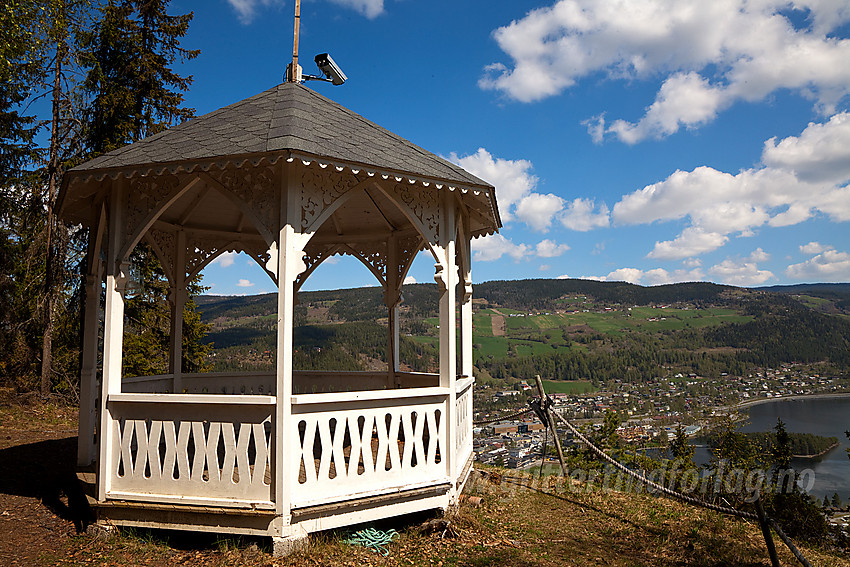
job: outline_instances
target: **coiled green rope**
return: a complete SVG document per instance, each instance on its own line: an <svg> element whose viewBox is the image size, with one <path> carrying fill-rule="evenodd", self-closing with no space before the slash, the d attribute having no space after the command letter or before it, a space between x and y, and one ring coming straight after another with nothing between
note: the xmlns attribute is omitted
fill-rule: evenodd
<svg viewBox="0 0 850 567"><path fill-rule="evenodd" d="M366 547L377 553L385 557L389 555L388 544L400 535L393 529L385 531L379 530L372 528L367 528L362 530L357 531L344 541L344 543Z"/></svg>

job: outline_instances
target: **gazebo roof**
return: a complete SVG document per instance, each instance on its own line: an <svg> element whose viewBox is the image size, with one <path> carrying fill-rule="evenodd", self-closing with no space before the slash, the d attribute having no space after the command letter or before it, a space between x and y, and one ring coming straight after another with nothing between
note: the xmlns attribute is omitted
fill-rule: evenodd
<svg viewBox="0 0 850 567"><path fill-rule="evenodd" d="M68 171L71 177L107 170L118 170L150 165L172 165L218 158L277 153L290 151L308 158L324 159L466 187L492 190L492 186L457 166L423 149L302 85L286 82L261 93L93 159Z"/></svg>

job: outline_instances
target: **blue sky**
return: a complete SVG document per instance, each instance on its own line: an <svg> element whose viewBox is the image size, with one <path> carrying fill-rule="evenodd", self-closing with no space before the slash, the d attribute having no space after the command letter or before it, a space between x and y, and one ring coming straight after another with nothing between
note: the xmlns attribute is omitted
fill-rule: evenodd
<svg viewBox="0 0 850 567"><path fill-rule="evenodd" d="M499 235L474 241L473 280L573 277L629 281L646 285L699 280L747 286L850 280L850 5L844 0L773 1L567 0L556 2L365 0L302 0L300 59L305 73L317 73L312 56L328 51L350 78L342 87L310 81L307 86L432 152L460 164L496 187L504 227ZM279 84L292 52L293 0L173 0L171 13L195 12L184 47L202 50L200 56L179 69L195 78L186 100L201 115ZM216 294L273 292L274 284L247 256L226 254L205 271L205 283ZM320 289L377 284L366 268L347 257L316 270L304 289ZM416 260L410 276L418 282L433 282L433 261L424 256Z"/></svg>

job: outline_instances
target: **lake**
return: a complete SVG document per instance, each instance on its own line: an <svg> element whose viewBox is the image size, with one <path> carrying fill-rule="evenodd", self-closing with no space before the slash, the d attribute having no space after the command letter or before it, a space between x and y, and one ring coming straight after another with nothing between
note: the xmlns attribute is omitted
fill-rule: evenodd
<svg viewBox="0 0 850 567"><path fill-rule="evenodd" d="M806 459L794 460L792 464L798 472L805 469L812 469L814 473L814 485L809 493L820 500L825 496L831 498L834 493L838 493L844 503L850 502L850 461L846 449L850 446L844 432L850 429L850 397L834 397L777 399L747 406L744 410L749 420L738 429L743 432L770 431L776 426L777 419L781 418L789 432L807 433L838 438L840 445L819 459ZM695 458L696 463L706 463L710 456L708 448L697 447Z"/></svg>
<svg viewBox="0 0 850 567"><path fill-rule="evenodd" d="M850 397L827 397L810 399L803 398L771 401L750 406L745 410L749 417L749 422L738 429L744 432L772 430L780 417L789 432L807 433L838 438L840 445L819 459L811 460L795 460L793 464L798 471L809 467L815 474L815 485L810 491L811 495L822 500L825 495L830 497L837 492L844 503L850 501L850 461L846 449L850 446L844 432L850 429Z"/></svg>

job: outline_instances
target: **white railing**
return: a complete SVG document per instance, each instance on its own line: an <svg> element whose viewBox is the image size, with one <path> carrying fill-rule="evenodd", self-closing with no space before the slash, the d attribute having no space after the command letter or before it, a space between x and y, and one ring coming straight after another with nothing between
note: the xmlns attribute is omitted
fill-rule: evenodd
<svg viewBox="0 0 850 567"><path fill-rule="evenodd" d="M297 508L449 482L445 453L452 448L447 446L446 431L448 389L434 387L339 394L318 394L296 395L292 397L292 425L289 435L288 466L291 480L293 508Z"/></svg>
<svg viewBox="0 0 850 567"><path fill-rule="evenodd" d="M310 371L300 370L293 373L293 393L300 394L343 392L394 389L396 378L402 388L434 387L439 385L439 376L435 374L407 372L397 372L392 378L387 372L329 371ZM272 372L211 372L181 374L181 393L196 394L262 395L274 395L276 390L276 374ZM122 393L173 393L173 374L134 377L122 379Z"/></svg>
<svg viewBox="0 0 850 567"><path fill-rule="evenodd" d="M473 450L472 427L472 399L474 378L465 378L457 380L456 399L456 428L455 437L456 441L455 450L456 459L459 467L463 467L469 458Z"/></svg>
<svg viewBox="0 0 850 567"><path fill-rule="evenodd" d="M106 498L212 506L273 508L270 483L272 477L270 447L273 428L274 398L269 396L166 395L157 394L114 394L109 397L107 406L115 431L114 444L111 448Z"/></svg>

